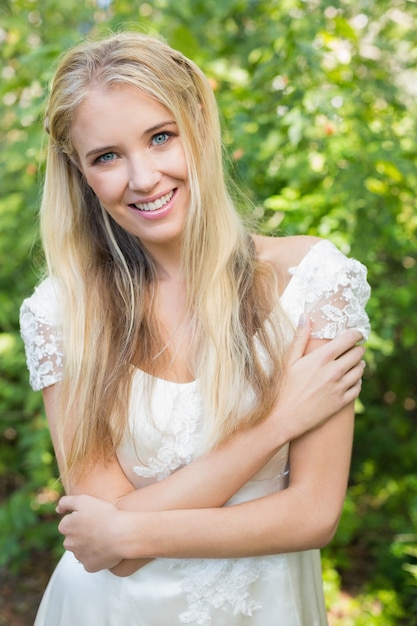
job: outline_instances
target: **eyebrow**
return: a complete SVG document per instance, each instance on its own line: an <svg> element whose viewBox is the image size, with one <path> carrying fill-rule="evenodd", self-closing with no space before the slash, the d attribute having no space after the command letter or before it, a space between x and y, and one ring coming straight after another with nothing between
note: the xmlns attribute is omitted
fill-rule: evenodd
<svg viewBox="0 0 417 626"><path fill-rule="evenodd" d="M175 120L168 120L157 124L151 127L144 131L143 136L148 135L154 133L164 127L168 125L174 125L176 124ZM105 146L91 150L86 153L85 158L97 154L104 153L108 151L114 150L114 146Z"/></svg>

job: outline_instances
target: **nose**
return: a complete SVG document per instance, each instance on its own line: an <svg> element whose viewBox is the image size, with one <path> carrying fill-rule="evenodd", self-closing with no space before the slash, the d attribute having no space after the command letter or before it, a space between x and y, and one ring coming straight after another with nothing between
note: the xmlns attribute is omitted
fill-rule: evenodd
<svg viewBox="0 0 417 626"><path fill-rule="evenodd" d="M142 194L151 192L155 187L161 178L161 173L158 167L157 161L149 153L143 152L145 153L137 153L129 159L128 166L128 183L129 189L140 192Z"/></svg>

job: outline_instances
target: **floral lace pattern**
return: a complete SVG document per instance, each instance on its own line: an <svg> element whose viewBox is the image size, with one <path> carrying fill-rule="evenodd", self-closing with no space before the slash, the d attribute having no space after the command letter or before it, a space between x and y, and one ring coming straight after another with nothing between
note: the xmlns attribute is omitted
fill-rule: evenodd
<svg viewBox="0 0 417 626"><path fill-rule="evenodd" d="M202 413L201 398L196 384L180 385L173 396L169 393L173 386L170 382L160 380L156 381L160 388L156 393L163 397L164 413L169 414L169 419L162 431L154 430L153 435L158 438L158 442L153 447L153 455L140 454L144 464L134 466L133 470L139 477L162 480L179 468L191 462L195 456L201 441L201 421ZM161 410L161 401L158 409Z"/></svg>
<svg viewBox="0 0 417 626"><path fill-rule="evenodd" d="M299 298L303 299L303 312L308 314L312 322L312 337L332 339L348 329L353 328L358 329L366 339L370 330L368 317L365 311L365 307L370 295L370 288L366 278L367 272L366 267L356 260L348 258L344 255L330 242L324 240L314 245L298 266L289 270L293 278L290 284L291 289L295 287Z"/></svg>
<svg viewBox="0 0 417 626"><path fill-rule="evenodd" d="M212 609L220 609L235 615L252 616L254 612L262 608L262 604L255 600L249 587L258 580L260 576L271 574L276 571L280 564L279 560L273 557L251 557L236 559L215 559L183 560L175 566L186 572L182 582L182 587L185 592L188 603L188 610L183 612L180 616L181 624L196 624L200 626L214 626L212 619Z"/></svg>
<svg viewBox="0 0 417 626"><path fill-rule="evenodd" d="M37 288L31 298L24 301L20 311L20 325L21 335L24 341L27 364L30 374L30 384L34 390L39 390L58 382L62 377L64 358L62 347L62 335L58 310L58 299L52 279L47 279Z"/></svg>

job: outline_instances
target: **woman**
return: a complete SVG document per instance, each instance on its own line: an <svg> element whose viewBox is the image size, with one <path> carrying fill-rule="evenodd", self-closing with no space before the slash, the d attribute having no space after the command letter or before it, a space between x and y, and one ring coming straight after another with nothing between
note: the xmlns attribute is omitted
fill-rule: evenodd
<svg viewBox="0 0 417 626"><path fill-rule="evenodd" d="M67 514L60 523L67 550L55 571L39 611L35 626L146 625L206 624L311 626L326 624L318 549L332 538L340 515L348 476L353 426L353 403L360 390L364 349L356 344L367 335L369 326L364 307L369 295L364 266L343 256L331 243L308 237L268 238L249 234L241 222L225 185L216 101L205 77L193 63L161 41L135 33L123 33L99 42L86 42L63 55L53 81L45 120L49 143L40 225L50 275L22 305L21 324L33 388L42 389L50 428L67 496L60 501L58 511Z"/></svg>

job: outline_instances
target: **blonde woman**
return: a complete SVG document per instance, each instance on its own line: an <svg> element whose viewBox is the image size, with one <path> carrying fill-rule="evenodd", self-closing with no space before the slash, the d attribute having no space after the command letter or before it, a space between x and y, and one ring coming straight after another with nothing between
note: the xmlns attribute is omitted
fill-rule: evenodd
<svg viewBox="0 0 417 626"><path fill-rule="evenodd" d="M96 42L85 42L66 53L58 64L45 116L49 145L40 223L49 275L22 305L21 326L33 388L43 390L46 411L66 493L58 505L67 550L56 568L38 612L36 626L173 626L184 624L243 626L323 626L326 622L319 551L334 535L342 507L349 469L353 426L353 403L360 391L364 349L357 343L368 335L369 325L364 309L369 293L364 266L346 257L327 241L307 237L265 238L246 231L225 184L217 107L207 79L195 64L160 40L136 33L124 33Z"/></svg>

